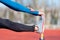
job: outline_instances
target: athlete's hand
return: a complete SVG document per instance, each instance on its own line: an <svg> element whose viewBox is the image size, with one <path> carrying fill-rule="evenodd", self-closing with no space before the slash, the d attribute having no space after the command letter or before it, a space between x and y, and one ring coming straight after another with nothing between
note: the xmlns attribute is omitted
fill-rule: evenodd
<svg viewBox="0 0 60 40"><path fill-rule="evenodd" d="M30 8L31 11L36 11L32 8Z"/></svg>
<svg viewBox="0 0 60 40"><path fill-rule="evenodd" d="M35 25L35 30L34 28L35 32L37 32L39 28L37 27L39 26Z"/></svg>

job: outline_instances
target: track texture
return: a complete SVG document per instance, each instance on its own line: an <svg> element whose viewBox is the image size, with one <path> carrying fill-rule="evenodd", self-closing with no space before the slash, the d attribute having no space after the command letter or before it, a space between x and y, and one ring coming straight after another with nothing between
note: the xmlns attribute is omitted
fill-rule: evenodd
<svg viewBox="0 0 60 40"><path fill-rule="evenodd" d="M0 29L0 40L39 40L40 36L41 35L35 32L15 32L10 30L4 29ZM47 40L60 40L60 30L45 30L44 35L44 39Z"/></svg>

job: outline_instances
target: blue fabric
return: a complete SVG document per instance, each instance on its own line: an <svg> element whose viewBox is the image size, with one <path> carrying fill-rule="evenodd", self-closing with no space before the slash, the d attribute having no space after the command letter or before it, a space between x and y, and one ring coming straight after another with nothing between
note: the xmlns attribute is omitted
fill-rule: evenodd
<svg viewBox="0 0 60 40"><path fill-rule="evenodd" d="M38 11L32 11L28 8L16 2L9 0L0 0L0 2L12 9L16 11L28 13L34 15L38 16L36 15L38 15Z"/></svg>

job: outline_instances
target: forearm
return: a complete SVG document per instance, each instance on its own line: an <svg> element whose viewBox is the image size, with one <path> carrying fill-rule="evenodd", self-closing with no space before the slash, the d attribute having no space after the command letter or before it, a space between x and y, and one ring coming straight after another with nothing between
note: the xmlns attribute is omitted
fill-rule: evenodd
<svg viewBox="0 0 60 40"><path fill-rule="evenodd" d="M20 4L10 0L0 0L0 2L12 9L18 11L28 13L34 15L38 15L38 11L32 11L28 8Z"/></svg>
<svg viewBox="0 0 60 40"><path fill-rule="evenodd" d="M36 26L29 26L22 24L13 22L7 19L4 19L0 18L0 28L4 28L8 29L19 32L24 31L29 31L33 32L35 27Z"/></svg>

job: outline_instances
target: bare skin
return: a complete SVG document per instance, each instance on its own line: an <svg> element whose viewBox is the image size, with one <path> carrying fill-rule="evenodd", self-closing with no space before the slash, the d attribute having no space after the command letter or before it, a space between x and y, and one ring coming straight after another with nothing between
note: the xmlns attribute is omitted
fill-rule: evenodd
<svg viewBox="0 0 60 40"><path fill-rule="evenodd" d="M45 15L43 10L39 10L39 15L37 16L40 16ZM35 32L37 32L39 28L38 29L38 25L35 25ZM31 11L35 11L35 10L31 8L30 7Z"/></svg>

